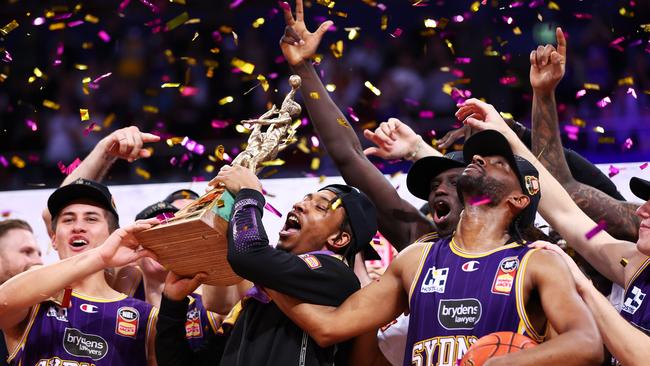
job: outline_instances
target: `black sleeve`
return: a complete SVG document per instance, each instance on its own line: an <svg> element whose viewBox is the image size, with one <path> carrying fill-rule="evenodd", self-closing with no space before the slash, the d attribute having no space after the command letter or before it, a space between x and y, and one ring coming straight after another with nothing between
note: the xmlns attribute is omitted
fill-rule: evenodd
<svg viewBox="0 0 650 366"><path fill-rule="evenodd" d="M263 226L262 219L264 197L257 191L243 188L236 197L233 214L228 228L228 261L236 273L260 286L275 290L307 302L332 306L339 305L341 301L359 288L359 282L352 270L340 260L332 256L318 254L296 255L271 247Z"/></svg>
<svg viewBox="0 0 650 366"><path fill-rule="evenodd" d="M190 346L187 340L185 327L187 310L189 302L188 297L181 301L174 301L167 298L163 293L156 329L155 349L158 366L213 366L219 363L227 337L212 334L211 332L199 349L193 351Z"/></svg>

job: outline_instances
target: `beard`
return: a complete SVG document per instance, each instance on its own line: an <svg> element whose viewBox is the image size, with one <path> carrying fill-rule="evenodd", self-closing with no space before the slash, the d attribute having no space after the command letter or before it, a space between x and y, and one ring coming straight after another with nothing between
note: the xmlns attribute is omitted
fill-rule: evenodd
<svg viewBox="0 0 650 366"><path fill-rule="evenodd" d="M506 184L491 177L483 175L477 177L465 174L461 174L457 182L457 188L459 199L464 202L464 197L485 199L490 200L484 204L490 207L495 207L508 195L509 190Z"/></svg>

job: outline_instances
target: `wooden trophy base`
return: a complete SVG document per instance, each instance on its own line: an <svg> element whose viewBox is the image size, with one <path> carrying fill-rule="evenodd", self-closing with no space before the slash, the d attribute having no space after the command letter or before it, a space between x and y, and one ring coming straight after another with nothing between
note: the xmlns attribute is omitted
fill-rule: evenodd
<svg viewBox="0 0 650 366"><path fill-rule="evenodd" d="M161 265L181 276L192 277L200 272L208 273L208 278L202 282L209 285L222 286L233 285L243 280L233 272L227 261L228 238L227 237L228 221L232 204L232 197L221 188L210 191L183 209L176 213L174 217L152 228L136 234L136 238L143 247L155 253Z"/></svg>

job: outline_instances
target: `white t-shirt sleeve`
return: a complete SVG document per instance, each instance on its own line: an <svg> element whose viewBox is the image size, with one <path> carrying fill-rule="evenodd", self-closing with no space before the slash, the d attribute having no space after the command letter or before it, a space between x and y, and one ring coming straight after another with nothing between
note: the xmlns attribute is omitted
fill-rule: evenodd
<svg viewBox="0 0 650 366"><path fill-rule="evenodd" d="M394 366L402 366L404 363L404 357L408 331L409 321L409 316L402 314L392 323L378 330L377 336L379 349L380 349L386 359Z"/></svg>

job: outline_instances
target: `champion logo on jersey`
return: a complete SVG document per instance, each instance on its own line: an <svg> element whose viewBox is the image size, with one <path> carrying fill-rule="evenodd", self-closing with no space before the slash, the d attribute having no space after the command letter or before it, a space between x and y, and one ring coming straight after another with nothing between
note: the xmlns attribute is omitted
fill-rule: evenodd
<svg viewBox="0 0 650 366"><path fill-rule="evenodd" d="M478 270L478 266L480 262L475 260L470 261L466 262L461 266L461 269L465 272L472 272Z"/></svg>
<svg viewBox="0 0 650 366"><path fill-rule="evenodd" d="M85 303L80 305L80 310L84 312L93 314L94 313L98 313L97 306L90 304Z"/></svg>

